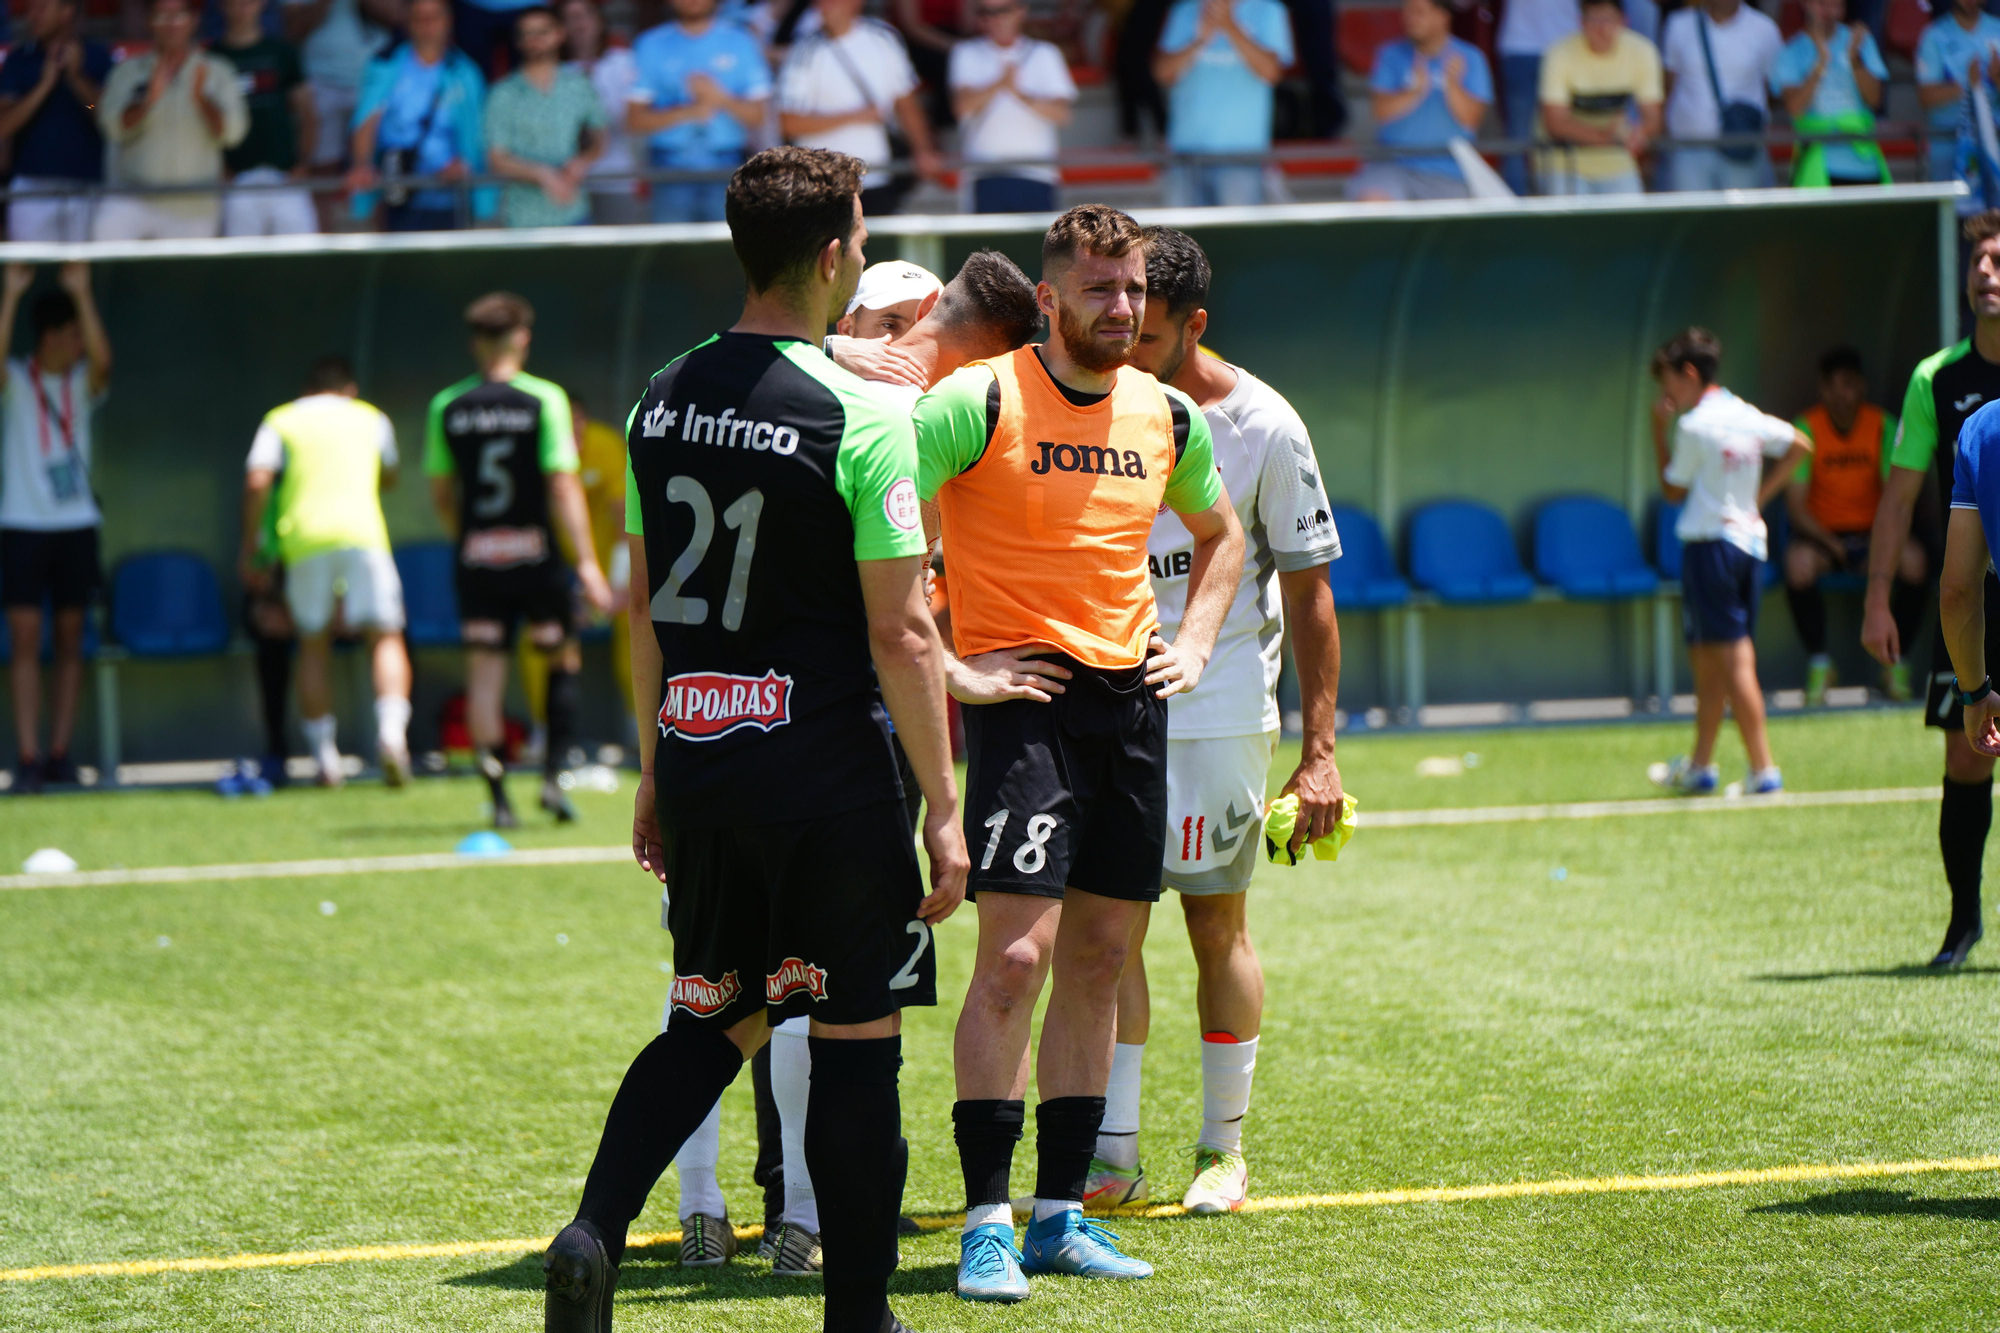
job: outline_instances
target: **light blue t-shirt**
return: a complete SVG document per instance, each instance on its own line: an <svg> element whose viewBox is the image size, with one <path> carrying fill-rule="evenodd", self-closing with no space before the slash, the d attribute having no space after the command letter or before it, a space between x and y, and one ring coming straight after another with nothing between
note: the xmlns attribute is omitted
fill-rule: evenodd
<svg viewBox="0 0 2000 1333"><path fill-rule="evenodd" d="M646 31L632 46L638 76L630 96L659 110L688 105L694 100L685 87L689 75L699 73L707 75L734 98L768 98L772 92L771 74L758 41L736 23L713 20L701 34L691 35L679 23L668 23ZM690 121L658 131L647 140L656 165L708 166L721 165L740 155L748 142L748 131L737 119L719 110L704 120Z"/></svg>
<svg viewBox="0 0 2000 1333"><path fill-rule="evenodd" d="M1971 32L1961 26L1954 13L1948 13L1926 27L1915 54L1916 78L1920 84L1955 83L1962 89L1968 84L1967 68L1974 60L1983 60L2000 43L2000 18L1981 12ZM1954 174L1954 136L1961 109L1959 100L1931 108L1926 115L1933 134L1930 142L1931 179L1951 179Z"/></svg>
<svg viewBox="0 0 2000 1333"><path fill-rule="evenodd" d="M429 176L443 171L458 156L452 90L447 86L440 97L446 62L428 66L413 58L404 61L384 105L378 131L378 143L383 149L417 149L410 175ZM455 200L449 191L418 191L411 201L418 207L435 209L450 208Z"/></svg>
<svg viewBox="0 0 2000 1333"><path fill-rule="evenodd" d="M1830 57L1808 110L1810 115L1835 116L1875 110L1862 99L1853 71L1849 52L1852 40L1852 30L1838 26L1828 41ZM1818 52L1810 36L1802 31L1783 47L1773 67L1769 82L1774 95L1806 82L1818 60ZM1880 175L1874 163L1862 157L1850 144L1828 144L1825 150L1828 175L1834 179L1876 181ZM1886 82L1889 74L1872 35L1865 35L1861 53L1862 65L1876 78Z"/></svg>
<svg viewBox="0 0 2000 1333"><path fill-rule="evenodd" d="M1168 146L1176 152L1225 153L1260 151L1269 147L1272 133L1273 89L1254 74L1225 34L1217 31L1201 50L1190 67L1169 92ZM1278 0L1234 0L1233 13L1237 25L1258 45L1275 54L1281 66L1289 66L1295 57L1288 11ZM1165 53L1178 54L1192 45L1199 27L1201 0L1177 0L1164 22L1159 47Z"/></svg>
<svg viewBox="0 0 2000 1333"><path fill-rule="evenodd" d="M1952 509L1975 509L1979 514L1990 552L2000 537L2000 400L1979 408L1966 419L1959 430L1953 469L1953 481L1950 505Z"/></svg>
<svg viewBox="0 0 2000 1333"><path fill-rule="evenodd" d="M1495 96L1490 69L1480 49L1453 36L1437 56L1428 58L1429 91L1422 101L1404 117L1382 123L1377 130L1379 143L1399 147L1440 147L1455 137L1473 138L1473 133L1452 118L1443 93L1444 67L1455 54L1464 62L1461 85L1466 93L1489 105ZM1419 54L1408 39L1399 39L1380 47L1370 81L1371 92L1398 93L1408 89ZM1462 172L1449 154L1396 157L1397 163L1408 168L1462 179Z"/></svg>

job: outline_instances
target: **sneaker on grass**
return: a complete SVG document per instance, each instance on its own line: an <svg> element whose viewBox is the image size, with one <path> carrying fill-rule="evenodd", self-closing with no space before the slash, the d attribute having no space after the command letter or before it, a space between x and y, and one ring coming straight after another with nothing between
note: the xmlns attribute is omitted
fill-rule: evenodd
<svg viewBox="0 0 2000 1333"><path fill-rule="evenodd" d="M797 1225L787 1223L781 1225L772 1259L774 1275L793 1277L808 1277L822 1273L822 1256L820 1239L817 1234Z"/></svg>
<svg viewBox="0 0 2000 1333"><path fill-rule="evenodd" d="M725 1217L694 1214L682 1220L682 1237L679 1265L688 1268L720 1267L738 1252L738 1242L732 1227Z"/></svg>
<svg viewBox="0 0 2000 1333"><path fill-rule="evenodd" d="M1086 1178L1082 1203L1086 1209L1116 1209L1141 1205L1148 1201L1150 1192L1143 1165L1136 1165L1128 1170L1093 1157Z"/></svg>
<svg viewBox="0 0 2000 1333"><path fill-rule="evenodd" d="M1648 769L1649 780L1666 790L1685 795L1702 795L1715 793L1719 786L1719 770L1715 764L1696 767L1684 756L1669 763L1653 763Z"/></svg>
<svg viewBox="0 0 2000 1333"><path fill-rule="evenodd" d="M1096 1279L1138 1279L1153 1276L1152 1265L1121 1252L1113 1243L1118 1237L1098 1223L1085 1218L1079 1209L1068 1209L1029 1223L1022 1252L1022 1270L1028 1273L1068 1275Z"/></svg>
<svg viewBox="0 0 2000 1333"><path fill-rule="evenodd" d="M1011 1225L991 1224L976 1227L961 1235L961 1257L955 1289L962 1300L1012 1303L1025 1299L1031 1292L1023 1271L1021 1251L1016 1248Z"/></svg>
<svg viewBox="0 0 2000 1333"><path fill-rule="evenodd" d="M1184 1197L1183 1206L1188 1213L1203 1215L1237 1211L1242 1207L1247 1195L1247 1161L1241 1153L1231 1152L1205 1145L1197 1145L1194 1150L1196 1173Z"/></svg>

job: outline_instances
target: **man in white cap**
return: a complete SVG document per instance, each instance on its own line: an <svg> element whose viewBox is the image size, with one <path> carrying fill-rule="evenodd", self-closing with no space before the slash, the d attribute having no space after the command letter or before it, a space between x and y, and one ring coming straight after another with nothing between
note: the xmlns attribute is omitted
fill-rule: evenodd
<svg viewBox="0 0 2000 1333"><path fill-rule="evenodd" d="M885 261L865 268L852 299L835 327L840 334L860 339L884 339L893 344L928 314L941 295L943 285L936 276L922 266L903 261Z"/></svg>

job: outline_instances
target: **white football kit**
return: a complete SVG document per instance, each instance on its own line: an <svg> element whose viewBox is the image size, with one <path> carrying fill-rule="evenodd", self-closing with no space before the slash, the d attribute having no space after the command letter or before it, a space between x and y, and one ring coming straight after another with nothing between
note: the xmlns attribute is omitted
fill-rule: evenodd
<svg viewBox="0 0 2000 1333"><path fill-rule="evenodd" d="M1251 880L1261 841L1266 777L1281 727L1275 692L1281 668L1283 602L1276 574L1307 569L1339 559L1341 547L1308 433L1295 411L1280 394L1239 367L1236 385L1222 401L1205 410L1219 472L1247 537L1242 581L1197 690L1169 699L1168 840L1165 850L1165 884L1185 894L1241 893ZM1194 540L1177 515L1163 508L1149 539L1149 566L1163 637L1173 639L1183 614Z"/></svg>

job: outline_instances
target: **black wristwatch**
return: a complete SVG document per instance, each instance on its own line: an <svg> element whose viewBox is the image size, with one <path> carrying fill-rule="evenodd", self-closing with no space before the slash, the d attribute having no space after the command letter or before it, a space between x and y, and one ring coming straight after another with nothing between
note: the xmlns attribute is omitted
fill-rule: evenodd
<svg viewBox="0 0 2000 1333"><path fill-rule="evenodd" d="M1992 677L1985 677L1976 690L1969 692L1960 687L1955 677L1953 681L1959 707L1965 707L1977 703L1993 693Z"/></svg>

